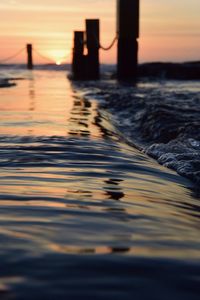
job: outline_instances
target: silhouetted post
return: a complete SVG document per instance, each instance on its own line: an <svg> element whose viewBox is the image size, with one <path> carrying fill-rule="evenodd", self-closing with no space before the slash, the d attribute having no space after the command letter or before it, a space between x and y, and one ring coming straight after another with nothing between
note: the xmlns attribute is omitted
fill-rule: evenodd
<svg viewBox="0 0 200 300"><path fill-rule="evenodd" d="M31 70L32 68L33 70L33 64L32 49L32 44L27 44L27 68Z"/></svg>
<svg viewBox="0 0 200 300"><path fill-rule="evenodd" d="M118 43L118 60L117 73L118 79L136 79L137 75L138 53L138 42L137 40L139 36L139 0L117 0L117 21Z"/></svg>
<svg viewBox="0 0 200 300"><path fill-rule="evenodd" d="M99 63L99 47L100 43L99 41L100 37L99 26L100 28L100 23L98 19L90 19L86 20L86 41L88 53L87 58L87 79L95 80L99 79L100 72Z"/></svg>
<svg viewBox="0 0 200 300"><path fill-rule="evenodd" d="M72 67L73 79L78 80L86 79L85 78L85 65L84 46L84 32L82 31L75 31L74 34L74 41L73 56Z"/></svg>

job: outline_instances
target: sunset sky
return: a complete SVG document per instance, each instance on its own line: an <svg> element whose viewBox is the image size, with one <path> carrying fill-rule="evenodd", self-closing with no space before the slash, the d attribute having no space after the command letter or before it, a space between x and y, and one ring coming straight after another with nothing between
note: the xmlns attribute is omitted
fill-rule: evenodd
<svg viewBox="0 0 200 300"><path fill-rule="evenodd" d="M84 18L101 18L101 43L106 47L115 36L116 26L116 0L12 0L0 0L0 18L1 22L0 31L0 43L1 47L0 56L0 61L9 56L11 56L24 47L28 43L32 43L35 49L43 55L48 57L50 61L60 63L64 61L71 62L71 57L72 39L74 30L84 30ZM140 24L140 51L139 58L140 62L153 61L175 61L196 60L200 60L200 20L199 16L200 8L200 0L141 0L141 6L140 13L141 17ZM111 51L101 53L101 61L104 63L116 63L116 47ZM25 62L25 52L22 52L18 57L10 62ZM35 63L49 62L34 54Z"/></svg>

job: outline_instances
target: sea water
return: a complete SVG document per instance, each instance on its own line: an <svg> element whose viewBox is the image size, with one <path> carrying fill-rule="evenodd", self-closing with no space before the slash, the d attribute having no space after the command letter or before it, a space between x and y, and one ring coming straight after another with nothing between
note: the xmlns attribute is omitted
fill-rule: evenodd
<svg viewBox="0 0 200 300"><path fill-rule="evenodd" d="M157 82L143 81L134 86L120 84L114 81L106 81L83 83L72 83L68 80L64 71L46 70L26 71L17 69L1 70L1 82L5 83L0 90L0 270L0 299L15 299L19 300L36 299L134 299L142 300L179 299L199 300L200 256L198 173L199 169L199 140L198 121L199 85L195 82ZM185 171L181 173L176 164L183 167Z"/></svg>

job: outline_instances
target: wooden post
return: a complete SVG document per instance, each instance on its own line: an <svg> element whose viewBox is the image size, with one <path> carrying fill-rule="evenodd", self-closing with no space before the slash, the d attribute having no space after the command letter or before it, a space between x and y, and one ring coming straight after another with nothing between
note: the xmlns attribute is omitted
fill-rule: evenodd
<svg viewBox="0 0 200 300"><path fill-rule="evenodd" d="M99 49L100 41L99 43L100 35L100 23L98 19L87 19L86 22L86 41L88 53L87 58L87 70L86 68L87 75L87 79L96 80L98 80L100 75L99 60Z"/></svg>
<svg viewBox="0 0 200 300"><path fill-rule="evenodd" d="M84 46L84 32L82 31L75 31L74 34L74 43L73 56L72 67L73 79L77 80L81 80L85 79L85 65Z"/></svg>
<svg viewBox="0 0 200 300"><path fill-rule="evenodd" d="M138 42L137 40L139 36L139 0L117 0L117 21L118 43L118 58L117 73L118 79L126 80L129 79L137 79L138 50Z"/></svg>
<svg viewBox="0 0 200 300"><path fill-rule="evenodd" d="M32 50L32 44L27 44L27 69L31 70L32 68L33 70L33 65Z"/></svg>

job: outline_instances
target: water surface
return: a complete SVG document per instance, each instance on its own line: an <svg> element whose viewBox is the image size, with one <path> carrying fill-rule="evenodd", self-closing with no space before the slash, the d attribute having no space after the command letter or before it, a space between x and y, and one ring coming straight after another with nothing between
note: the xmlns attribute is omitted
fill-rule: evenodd
<svg viewBox="0 0 200 300"><path fill-rule="evenodd" d="M65 72L45 71L23 72L18 75L26 79L18 81L16 87L0 89L0 244L1 279L0 292L1 299L78 299L82 298L95 299L198 299L199 293L200 257L199 218L199 199L194 197L191 190L192 183L175 172L163 167L143 153L125 142L107 116L99 113L99 100L84 100L67 79Z"/></svg>

